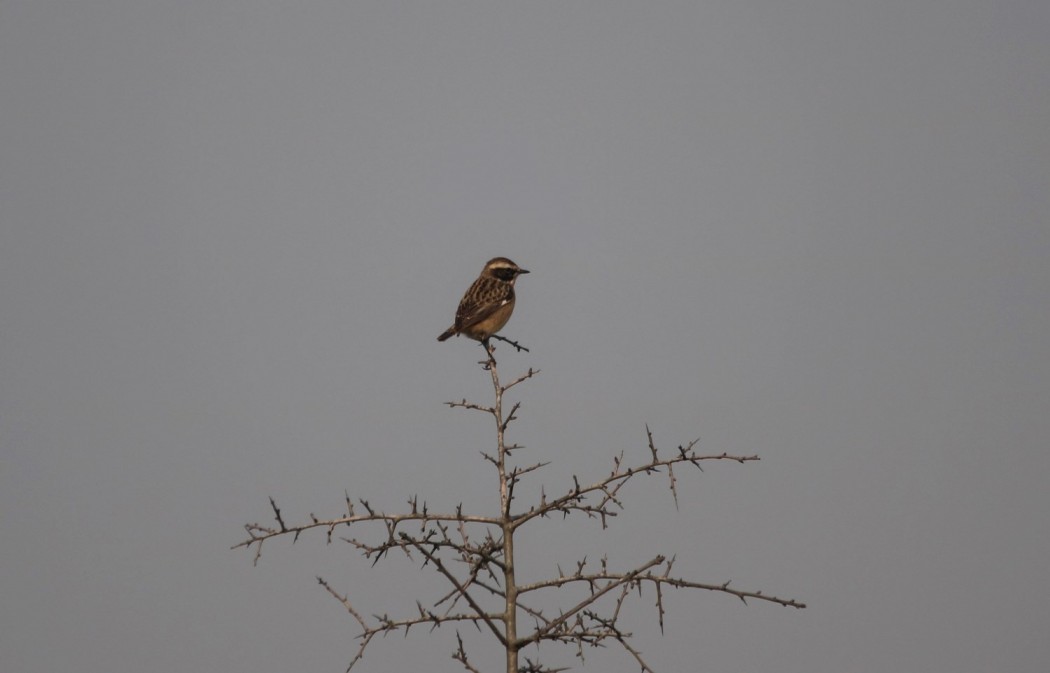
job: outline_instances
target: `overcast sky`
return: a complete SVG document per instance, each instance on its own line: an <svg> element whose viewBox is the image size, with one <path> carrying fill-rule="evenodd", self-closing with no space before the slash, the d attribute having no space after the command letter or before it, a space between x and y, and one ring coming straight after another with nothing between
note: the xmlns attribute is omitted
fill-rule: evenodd
<svg viewBox="0 0 1050 673"><path fill-rule="evenodd" d="M700 436L702 452L758 453L763 461L680 474L678 511L662 479L630 485L624 515L603 533L595 523L553 521L529 530L521 544L524 580L547 578L585 554L623 570L664 552L682 575L801 599L804 611L701 593L672 593L665 636L659 635L649 593L630 605L637 646L658 671L818 673L1046 673L1050 662L1050 5L1044 0L732 0L712 2L474 2L0 0L0 670L13 673L343 672L356 650L357 624L315 582L322 574L365 613L405 614L446 589L430 571L398 557L376 568L343 543L325 547L322 533L269 546L254 569L241 525L270 518L267 496L276 497L289 521L341 513L345 491L392 512L415 492L435 509L490 513L498 491L480 451L493 447L490 422L442 402L490 399L479 347L464 338L438 343L463 292L490 256L506 255L533 272L518 282L519 307L504 333L532 351L498 350L504 377L538 367L542 374L513 392L523 407L508 439L524 444L521 462L553 461L531 484L550 493L606 475L616 454L646 460L645 423L666 450ZM355 672L458 671L453 630L376 640ZM594 653L584 671L637 671L628 656ZM471 654L479 666L500 666L495 643L475 634ZM577 666L571 651L542 650L546 664Z"/></svg>

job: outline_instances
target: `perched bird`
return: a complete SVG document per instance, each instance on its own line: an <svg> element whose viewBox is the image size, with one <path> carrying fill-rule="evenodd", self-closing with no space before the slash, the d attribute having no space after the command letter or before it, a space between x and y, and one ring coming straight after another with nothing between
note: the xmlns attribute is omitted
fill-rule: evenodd
<svg viewBox="0 0 1050 673"><path fill-rule="evenodd" d="M518 275L530 273L505 257L496 257L487 262L478 277L464 295L458 307L454 324L437 338L441 342L454 335L462 334L478 341L484 341L504 327L513 312L515 301L514 285Z"/></svg>

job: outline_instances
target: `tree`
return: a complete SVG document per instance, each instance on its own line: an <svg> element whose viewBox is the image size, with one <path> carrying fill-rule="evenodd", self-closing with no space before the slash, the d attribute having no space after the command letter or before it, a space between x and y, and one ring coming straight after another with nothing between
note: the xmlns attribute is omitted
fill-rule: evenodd
<svg viewBox="0 0 1050 673"><path fill-rule="evenodd" d="M520 446L505 443L506 428L515 420L521 403L516 401L505 415L503 407L505 393L540 373L532 369L505 385L500 382L493 344L482 342L487 357L479 363L489 372L495 397L491 407L463 401L446 403L449 407L480 411L493 418L496 438L495 452L481 455L496 468L501 508L492 515L469 514L460 506L450 513L433 513L415 495L408 500L409 510L398 514L375 510L364 498L355 502L346 494L346 511L336 518L321 520L311 515L309 521L289 526L273 497L269 500L276 525L245 524L248 537L233 547L255 549L254 563L259 561L264 543L278 537L298 538L313 529L326 531L329 543L338 530L353 529L353 536L342 538L375 564L397 551L413 559L418 557L447 583L448 591L429 608L417 600L414 612L398 617L383 615L366 618L350 601L319 576L318 581L360 625L360 644L346 671L360 662L374 637L424 626L433 630L443 626L469 624L489 634L506 650L506 673L552 673L566 669L545 667L541 662L522 655L523 648L548 644L572 645L582 660L585 648L616 644L646 672L654 673L631 641L633 635L621 628L622 606L645 586L653 590L659 627L664 630L664 592L669 589L698 589L769 602L800 609L806 606L797 601L731 587L729 582L718 584L697 582L672 574L674 559L658 555L628 570L612 570L604 558L597 564L578 559L570 572L526 585L517 580L515 544L517 531L553 516L584 516L598 520L603 530L624 506L618 493L631 480L665 473L676 507L678 503L676 468L701 467L704 462L728 461L743 464L759 460L758 455L698 454L695 440L667 454L658 450L647 425L648 451L643 461L629 465L622 451L614 460L611 472L586 485L573 476L574 487L552 498L544 493L526 509L514 509L516 486L549 463L539 462L520 467L511 460ZM543 594L571 587L583 588L583 598L573 606L548 613L544 609ZM457 645L451 656L468 671L479 673L468 657L461 634L456 630ZM381 524L383 534L373 538L360 537L358 532L368 524ZM519 350L527 350L509 340Z"/></svg>

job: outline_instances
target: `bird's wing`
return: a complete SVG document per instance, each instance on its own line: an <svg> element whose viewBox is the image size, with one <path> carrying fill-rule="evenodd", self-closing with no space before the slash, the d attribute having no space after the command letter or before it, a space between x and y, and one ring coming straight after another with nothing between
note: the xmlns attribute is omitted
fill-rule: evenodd
<svg viewBox="0 0 1050 673"><path fill-rule="evenodd" d="M464 330L485 320L511 300L512 295L510 288L501 283L488 278L479 278L464 297L459 306L457 311L455 324L458 332Z"/></svg>

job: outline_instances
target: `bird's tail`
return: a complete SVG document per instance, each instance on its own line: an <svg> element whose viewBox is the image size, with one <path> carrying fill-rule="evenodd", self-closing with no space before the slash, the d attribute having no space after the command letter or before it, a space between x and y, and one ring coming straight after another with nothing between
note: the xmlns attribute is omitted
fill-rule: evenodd
<svg viewBox="0 0 1050 673"><path fill-rule="evenodd" d="M437 338L438 341L444 341L452 336L457 333L454 325L447 330L439 336Z"/></svg>

